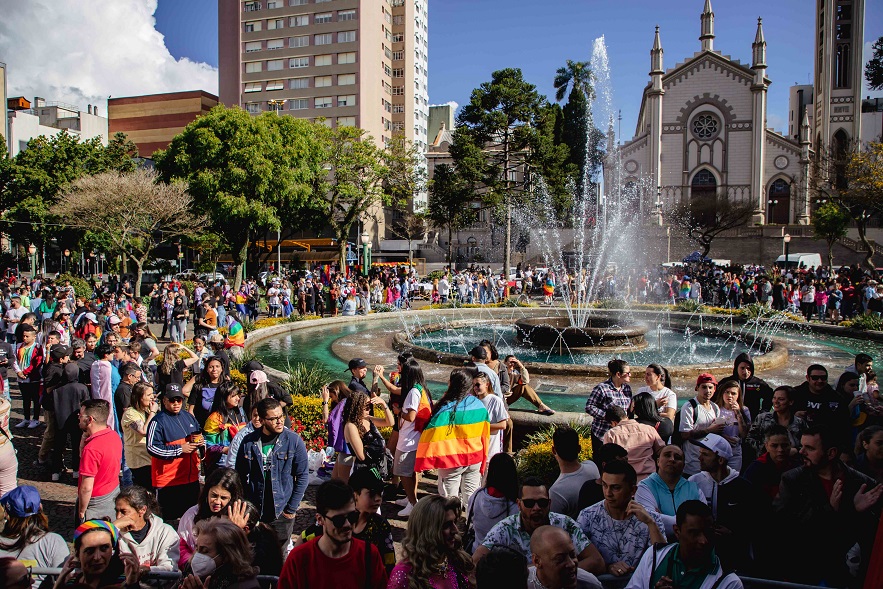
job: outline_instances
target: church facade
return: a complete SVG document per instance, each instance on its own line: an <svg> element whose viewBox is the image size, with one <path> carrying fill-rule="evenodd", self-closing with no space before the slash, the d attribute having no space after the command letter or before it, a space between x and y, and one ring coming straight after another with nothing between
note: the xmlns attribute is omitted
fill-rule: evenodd
<svg viewBox="0 0 883 589"><path fill-rule="evenodd" d="M604 167L607 203L621 202L644 220L661 223L667 210L702 199L727 197L731 202L748 203L753 207L752 224L809 224L812 208L808 183L813 143L859 136L860 118L842 107L859 103L853 94L861 89L861 51L863 0L818 0L816 49L818 56L814 105L803 110L798 133L789 138L767 127L767 94L771 81L767 76L767 49L762 22L759 18L749 66L714 49L714 14L710 0L706 0L700 18L700 51L667 71L663 65L663 46L658 26L651 51L650 82L644 90L634 137L617 148L610 144ZM841 26L839 34L853 35L859 42L836 44L838 15L852 17L848 31Z"/></svg>

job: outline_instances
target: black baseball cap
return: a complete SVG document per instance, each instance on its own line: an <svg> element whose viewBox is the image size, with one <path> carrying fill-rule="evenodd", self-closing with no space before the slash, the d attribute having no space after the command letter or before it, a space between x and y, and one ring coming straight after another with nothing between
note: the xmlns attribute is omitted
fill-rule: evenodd
<svg viewBox="0 0 883 589"><path fill-rule="evenodd" d="M165 387L164 396L166 399L179 398L184 398L180 384L176 383L170 383Z"/></svg>
<svg viewBox="0 0 883 589"><path fill-rule="evenodd" d="M348 483L351 488L354 492L359 493L364 489L368 489L374 491L382 491L384 488L384 484L373 470L369 468L360 468L354 472L349 478Z"/></svg>
<svg viewBox="0 0 883 589"><path fill-rule="evenodd" d="M70 356L72 351L70 347L62 344L53 344L50 349L50 356L52 359L59 360L65 357Z"/></svg>
<svg viewBox="0 0 883 589"><path fill-rule="evenodd" d="M367 367L366 362L361 358L354 358L349 361L348 366L348 370L351 371L355 369L363 368Z"/></svg>

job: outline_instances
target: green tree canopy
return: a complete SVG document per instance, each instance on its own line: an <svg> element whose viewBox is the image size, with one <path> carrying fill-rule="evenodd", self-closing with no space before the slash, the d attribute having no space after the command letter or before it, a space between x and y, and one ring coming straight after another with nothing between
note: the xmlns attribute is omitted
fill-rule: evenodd
<svg viewBox="0 0 883 589"><path fill-rule="evenodd" d="M837 203L829 201L825 203L815 211L812 220L814 231L814 238L819 239L823 239L827 242L828 250L828 266L833 269L833 246L836 241L842 237L846 236L850 220L848 213Z"/></svg>
<svg viewBox="0 0 883 589"><path fill-rule="evenodd" d="M474 197L467 182L459 175L454 167L447 164L441 164L435 168L433 180L430 182L427 212L427 219L434 225L439 228L447 229L448 240L447 263L453 263L452 244L452 233L468 224L472 211L469 206Z"/></svg>
<svg viewBox="0 0 883 589"><path fill-rule="evenodd" d="M866 65L865 73L865 77L871 90L877 90L883 89L883 37L879 37L874 43L872 47L872 57Z"/></svg>

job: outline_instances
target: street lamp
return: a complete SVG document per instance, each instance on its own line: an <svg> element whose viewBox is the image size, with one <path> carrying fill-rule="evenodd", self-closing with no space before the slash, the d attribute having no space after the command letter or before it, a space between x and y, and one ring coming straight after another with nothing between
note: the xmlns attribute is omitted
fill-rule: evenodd
<svg viewBox="0 0 883 589"><path fill-rule="evenodd" d="M30 261L31 265L32 277L36 277L36 256L35 256L37 249L34 244L30 244L28 248L28 252L31 259Z"/></svg>
<svg viewBox="0 0 883 589"><path fill-rule="evenodd" d="M773 199L769 199L771 200L768 200L769 210L769 215L768 222L772 222L773 217L774 207L778 204L778 200Z"/></svg>
<svg viewBox="0 0 883 589"><path fill-rule="evenodd" d="M786 233L783 237L784 249L785 262L785 266L786 274L789 264L789 246L791 239L791 235Z"/></svg>
<svg viewBox="0 0 883 589"><path fill-rule="evenodd" d="M70 258L71 252L69 249L65 249L63 253L64 254L63 265L62 271L64 271L66 266L69 270L70 264Z"/></svg>
<svg viewBox="0 0 883 589"><path fill-rule="evenodd" d="M363 257L362 272L363 276L368 276L368 268L370 264L370 235L366 232L361 233L361 241L363 248Z"/></svg>
<svg viewBox="0 0 883 589"><path fill-rule="evenodd" d="M273 99L268 101L269 110L271 110L277 113L283 109L286 99Z"/></svg>

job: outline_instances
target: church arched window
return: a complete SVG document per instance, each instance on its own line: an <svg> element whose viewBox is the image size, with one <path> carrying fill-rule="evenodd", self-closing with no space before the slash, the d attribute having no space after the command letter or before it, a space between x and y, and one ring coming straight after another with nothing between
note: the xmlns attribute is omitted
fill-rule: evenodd
<svg viewBox="0 0 883 589"><path fill-rule="evenodd" d="M694 118L692 124L692 131L695 137L701 140L708 140L713 138L720 132L720 122L716 116L710 113L702 113Z"/></svg>
<svg viewBox="0 0 883 589"><path fill-rule="evenodd" d="M707 169L702 169L695 174L691 182L690 199L691 214L694 221L704 226L708 226L712 224L717 210L717 181L713 173Z"/></svg>
<svg viewBox="0 0 883 589"><path fill-rule="evenodd" d="M779 178L774 181L770 186L768 192L768 222L775 224L788 224L790 215L790 185L785 179Z"/></svg>
<svg viewBox="0 0 883 589"><path fill-rule="evenodd" d="M850 43L841 43L836 46L836 50L833 75L835 88L851 88L850 77Z"/></svg>

